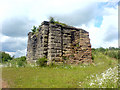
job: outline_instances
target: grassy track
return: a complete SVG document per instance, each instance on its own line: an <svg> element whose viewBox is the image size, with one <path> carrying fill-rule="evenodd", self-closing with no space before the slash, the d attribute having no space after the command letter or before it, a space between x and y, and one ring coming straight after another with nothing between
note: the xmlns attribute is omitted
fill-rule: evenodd
<svg viewBox="0 0 120 90"><path fill-rule="evenodd" d="M41 68L35 67L29 67L13 68L9 68L7 67L2 69L2 76L5 81L8 82L9 87L13 88L87 88L86 83L85 85L86 81L87 83L86 78L92 75L98 74L98 75L106 70L111 67L112 68L116 66L117 66L117 60L110 58L109 57L104 55L100 53L96 53L94 56L94 63L96 64L88 65L68 66L64 66L51 67L39 67Z"/></svg>

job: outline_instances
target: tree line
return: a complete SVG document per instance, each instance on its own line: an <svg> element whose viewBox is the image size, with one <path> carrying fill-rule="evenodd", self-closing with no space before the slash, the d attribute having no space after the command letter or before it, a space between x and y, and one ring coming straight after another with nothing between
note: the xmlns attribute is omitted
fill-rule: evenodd
<svg viewBox="0 0 120 90"><path fill-rule="evenodd" d="M120 59L120 48L111 47L107 48L99 47L101 48L92 48L92 58L94 58L94 54L97 52L99 52L112 58L119 59Z"/></svg>
<svg viewBox="0 0 120 90"><path fill-rule="evenodd" d="M5 64L3 63L7 64L5 63L10 64L13 66L17 66L16 65L19 67L27 65L26 56L23 56L15 58L14 56L10 56L9 54L4 52L0 52L0 63ZM120 48L111 47L107 48L99 47L101 48L92 48L92 58L94 61L94 57L95 53L101 53L108 56L112 58L119 59L120 59ZM37 62L35 63L39 66L45 66L47 61L47 58L43 57L44 58L39 58Z"/></svg>

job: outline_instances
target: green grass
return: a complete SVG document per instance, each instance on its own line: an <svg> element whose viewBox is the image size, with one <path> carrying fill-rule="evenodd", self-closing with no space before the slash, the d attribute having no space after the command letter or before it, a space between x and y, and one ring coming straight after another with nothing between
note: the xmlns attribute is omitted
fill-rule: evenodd
<svg viewBox="0 0 120 90"><path fill-rule="evenodd" d="M2 74L3 80L4 80L9 83L8 84L10 88L87 88L88 80L87 82L86 78L92 75L98 74L98 75L106 70L111 67L112 68L116 66L117 66L117 60L104 55L101 53L96 53L94 56L94 63L96 64L88 65L68 66L64 66L48 67L25 67L13 68L7 67L2 69Z"/></svg>

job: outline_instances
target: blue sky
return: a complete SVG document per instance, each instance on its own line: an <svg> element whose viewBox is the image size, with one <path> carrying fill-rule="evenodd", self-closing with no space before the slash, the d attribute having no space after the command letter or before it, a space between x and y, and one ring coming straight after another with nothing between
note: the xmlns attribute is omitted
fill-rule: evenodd
<svg viewBox="0 0 120 90"><path fill-rule="evenodd" d="M103 19L103 16L97 16L95 19L96 23L95 21L95 27L100 27L102 23Z"/></svg>
<svg viewBox="0 0 120 90"><path fill-rule="evenodd" d="M77 27L82 28L89 32L90 40L91 44L93 48L97 48L102 47L107 48L111 46L114 47L118 47L118 2L119 0L83 0L35 0L1 0L0 3L0 28L1 32L0 35L1 39L0 41L2 45L2 51L4 51L8 53L17 57L24 55L26 55L27 45L27 33L31 31L31 28L35 25L37 26L41 24L42 21L48 20L50 16L53 16L55 19L70 25Z"/></svg>

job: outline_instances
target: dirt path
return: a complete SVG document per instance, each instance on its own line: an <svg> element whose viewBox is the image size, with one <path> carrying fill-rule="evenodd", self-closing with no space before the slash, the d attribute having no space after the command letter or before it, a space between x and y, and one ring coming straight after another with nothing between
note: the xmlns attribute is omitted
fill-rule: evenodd
<svg viewBox="0 0 120 90"><path fill-rule="evenodd" d="M8 86L7 82L2 79L2 67L4 67L4 65L0 65L0 88L8 88Z"/></svg>
<svg viewBox="0 0 120 90"><path fill-rule="evenodd" d="M2 88L8 88L8 86L7 82L6 82L2 80Z"/></svg>
<svg viewBox="0 0 120 90"><path fill-rule="evenodd" d="M3 80L0 78L0 88L8 88L8 86L7 82Z"/></svg>

